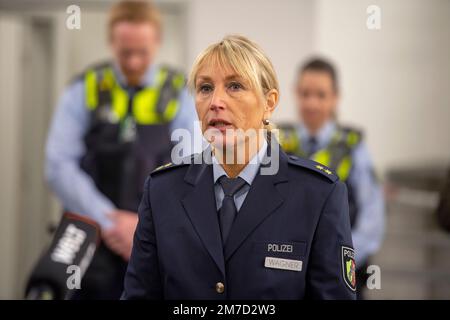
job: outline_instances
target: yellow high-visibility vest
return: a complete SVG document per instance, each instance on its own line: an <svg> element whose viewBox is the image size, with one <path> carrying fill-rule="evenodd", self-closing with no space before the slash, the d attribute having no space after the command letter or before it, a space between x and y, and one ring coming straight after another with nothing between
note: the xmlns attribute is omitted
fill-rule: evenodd
<svg viewBox="0 0 450 320"><path fill-rule="evenodd" d="M154 86L146 87L136 93L133 97L132 108L131 112L136 124L145 125L150 125L170 122L177 114L179 107L178 95L185 84L185 80L182 74L172 72L165 68L160 68L156 76L156 82ZM114 120L118 122L122 120L127 116L128 110L129 97L128 92L121 87L115 77L112 67L107 66L99 69L90 69L84 74L85 96L85 103L88 109L92 111L96 109L99 105L103 103L102 98L106 96L112 112ZM163 105L160 105L162 101Z"/></svg>
<svg viewBox="0 0 450 320"><path fill-rule="evenodd" d="M361 133L357 130L349 128L338 127L330 142L326 148L319 150L309 157L311 159L334 170L339 177L341 181L346 181L350 173L352 166L352 151L357 144L361 141ZM284 151L288 153L297 155L302 157L306 157L306 153L302 150L302 143L295 127L289 126L280 127L280 144Z"/></svg>

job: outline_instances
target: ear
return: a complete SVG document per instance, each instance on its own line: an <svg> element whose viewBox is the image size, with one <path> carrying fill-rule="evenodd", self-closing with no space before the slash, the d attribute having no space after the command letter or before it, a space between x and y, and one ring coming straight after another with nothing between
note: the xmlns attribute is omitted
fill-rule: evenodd
<svg viewBox="0 0 450 320"><path fill-rule="evenodd" d="M271 115L276 108L278 103L279 97L279 92L275 89L271 89L265 96L265 102L264 119L269 119Z"/></svg>

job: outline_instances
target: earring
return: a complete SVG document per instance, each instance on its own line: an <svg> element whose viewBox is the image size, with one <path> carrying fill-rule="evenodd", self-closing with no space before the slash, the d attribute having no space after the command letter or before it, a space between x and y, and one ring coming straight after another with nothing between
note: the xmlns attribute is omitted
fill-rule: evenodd
<svg viewBox="0 0 450 320"><path fill-rule="evenodd" d="M264 119L263 122L264 125L269 125L270 121L268 119Z"/></svg>

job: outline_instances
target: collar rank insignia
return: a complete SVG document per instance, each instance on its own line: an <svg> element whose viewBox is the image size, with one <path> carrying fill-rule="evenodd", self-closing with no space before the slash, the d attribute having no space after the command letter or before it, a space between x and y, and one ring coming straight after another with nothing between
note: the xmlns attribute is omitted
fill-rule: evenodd
<svg viewBox="0 0 450 320"><path fill-rule="evenodd" d="M155 172L168 167L172 165L172 163L170 162L164 165L162 165L156 168L154 171Z"/></svg>
<svg viewBox="0 0 450 320"><path fill-rule="evenodd" d="M315 167L320 170L328 174L329 175L333 174L331 173L333 172L321 165L316 165Z"/></svg>

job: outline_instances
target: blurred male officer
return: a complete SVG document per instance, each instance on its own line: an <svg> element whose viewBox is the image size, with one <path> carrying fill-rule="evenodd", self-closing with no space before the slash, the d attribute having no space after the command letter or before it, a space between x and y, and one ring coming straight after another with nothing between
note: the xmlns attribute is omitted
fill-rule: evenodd
<svg viewBox="0 0 450 320"><path fill-rule="evenodd" d="M48 137L46 153L46 174L48 182L66 209L89 216L101 224L103 242L83 280L78 297L89 299L119 299L123 286L123 279L132 246L132 240L137 221L136 212L142 195L145 178L154 168L170 160L171 146L170 133L177 128L185 128L193 132L196 115L194 104L185 87L183 75L167 67L158 67L152 63L160 45L161 27L160 14L154 6L147 2L139 1L124 1L113 5L109 17L109 42L115 61L94 66L85 72L67 87L60 101L53 119Z"/></svg>
<svg viewBox="0 0 450 320"><path fill-rule="evenodd" d="M333 169L342 181L346 183L348 190L353 242L355 249L357 272L358 297L362 300L362 290L365 286L367 278L366 270L368 265L368 258L378 250L382 241L384 229L384 201L381 188L377 182L369 153L363 139L362 133L354 128L342 126L336 122L335 114L339 96L337 75L333 66L327 61L320 59L312 59L299 69L295 91L299 113L303 123L294 127L281 127L281 143L284 150L289 153L310 158Z"/></svg>

